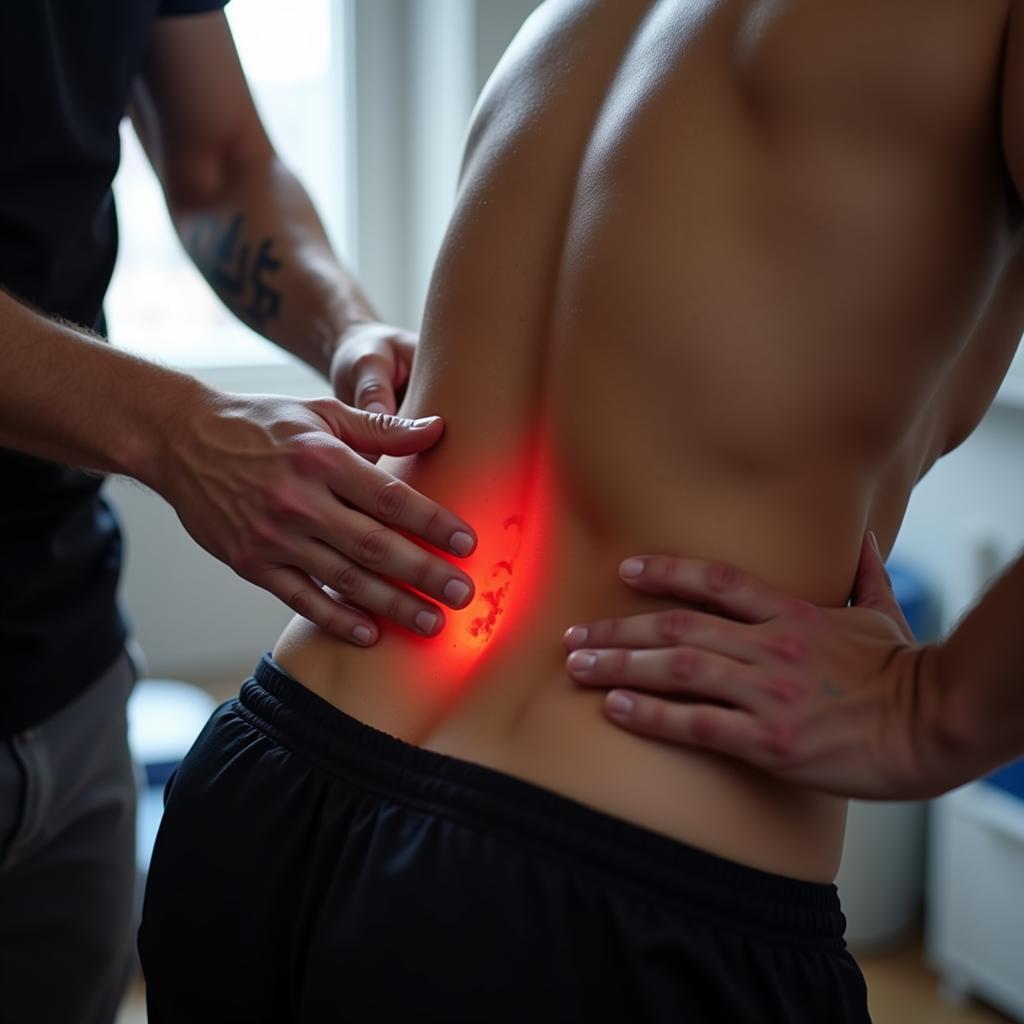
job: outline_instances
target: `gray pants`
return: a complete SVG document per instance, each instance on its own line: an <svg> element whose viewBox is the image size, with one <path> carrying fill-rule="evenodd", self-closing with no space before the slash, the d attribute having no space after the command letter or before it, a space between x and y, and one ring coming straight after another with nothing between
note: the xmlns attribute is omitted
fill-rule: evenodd
<svg viewBox="0 0 1024 1024"><path fill-rule="evenodd" d="M133 928L135 784L126 728L126 702L136 674L128 654L122 654L103 676L65 708L37 726L0 742L0 1023L7 1024L107 1024L114 1020L133 962Z"/></svg>

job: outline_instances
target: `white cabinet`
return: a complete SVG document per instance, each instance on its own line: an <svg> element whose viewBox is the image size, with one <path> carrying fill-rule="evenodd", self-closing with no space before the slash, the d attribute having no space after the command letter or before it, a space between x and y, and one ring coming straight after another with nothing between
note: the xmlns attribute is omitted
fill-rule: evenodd
<svg viewBox="0 0 1024 1024"><path fill-rule="evenodd" d="M953 997L975 994L1024 1022L1024 800L981 781L958 789L934 802L930 828L926 942L928 959L943 977L946 993Z"/></svg>

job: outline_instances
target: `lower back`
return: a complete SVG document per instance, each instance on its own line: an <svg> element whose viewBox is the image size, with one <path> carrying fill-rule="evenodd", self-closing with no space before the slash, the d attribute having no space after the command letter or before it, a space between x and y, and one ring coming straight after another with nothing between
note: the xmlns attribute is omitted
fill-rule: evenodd
<svg viewBox="0 0 1024 1024"><path fill-rule="evenodd" d="M639 738L614 727L602 713L602 695L576 687L566 672L563 634L569 626L589 619L651 611L670 606L666 601L633 593L617 577L619 559L645 549L707 554L714 534L716 497L700 480L682 481L673 528L668 533L638 494L633 524L622 524L611 539L575 510L557 444L543 435L481 460L475 438L465 445L449 433L435 453L381 465L473 522L479 537L479 548L463 566L476 582L476 597L463 612L446 612L446 626L436 638L422 639L384 623L379 643L369 651L352 648L298 618L286 629L273 654L287 672L341 710L411 743L507 772L664 835L761 869L815 881L831 880L838 865L845 817L845 802L778 782L728 759ZM780 518L750 493L744 502L758 526L743 544L764 572L825 590L851 567L831 563L823 576L820 560L806 553L820 546L805 534L805 555L798 564L768 536L779 533ZM731 551L740 563L753 561L732 543ZM718 549L731 547L720 529Z"/></svg>

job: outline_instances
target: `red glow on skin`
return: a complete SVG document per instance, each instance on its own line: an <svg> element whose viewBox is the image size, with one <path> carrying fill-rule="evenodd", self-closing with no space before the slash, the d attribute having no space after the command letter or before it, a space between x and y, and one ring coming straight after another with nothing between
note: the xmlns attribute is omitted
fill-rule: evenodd
<svg viewBox="0 0 1024 1024"><path fill-rule="evenodd" d="M446 690L457 690L490 657L518 635L516 627L528 614L545 579L544 568L551 532L552 478L549 453L541 442L532 442L505 459L490 458L484 471L469 474L444 502L475 528L479 544L470 556L455 563L473 579L476 589L471 603L461 610L445 609L446 625L436 637L415 642L417 674L433 680Z"/></svg>

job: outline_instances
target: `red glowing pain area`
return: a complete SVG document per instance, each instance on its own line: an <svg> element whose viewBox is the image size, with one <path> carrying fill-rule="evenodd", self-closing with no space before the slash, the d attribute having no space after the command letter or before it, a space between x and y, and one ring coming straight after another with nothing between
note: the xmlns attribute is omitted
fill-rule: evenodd
<svg viewBox="0 0 1024 1024"><path fill-rule="evenodd" d="M465 679L485 658L517 636L517 628L535 602L544 578L543 568L550 530L551 490L548 461L537 444L507 460L499 473L496 460L491 460L479 479L468 479L446 503L476 529L478 544L473 554L457 563L475 582L475 597L461 610L445 609L446 625L439 635L419 646L419 657L428 662L431 675L456 683Z"/></svg>
<svg viewBox="0 0 1024 1024"><path fill-rule="evenodd" d="M500 560L491 566L486 581L477 580L477 600L474 605L482 601L485 607L483 614L475 615L468 625L469 636L484 645L490 641L493 636L500 617L504 612L507 598L511 589L520 547L523 519L522 515L510 515L503 524L511 554L509 558Z"/></svg>

